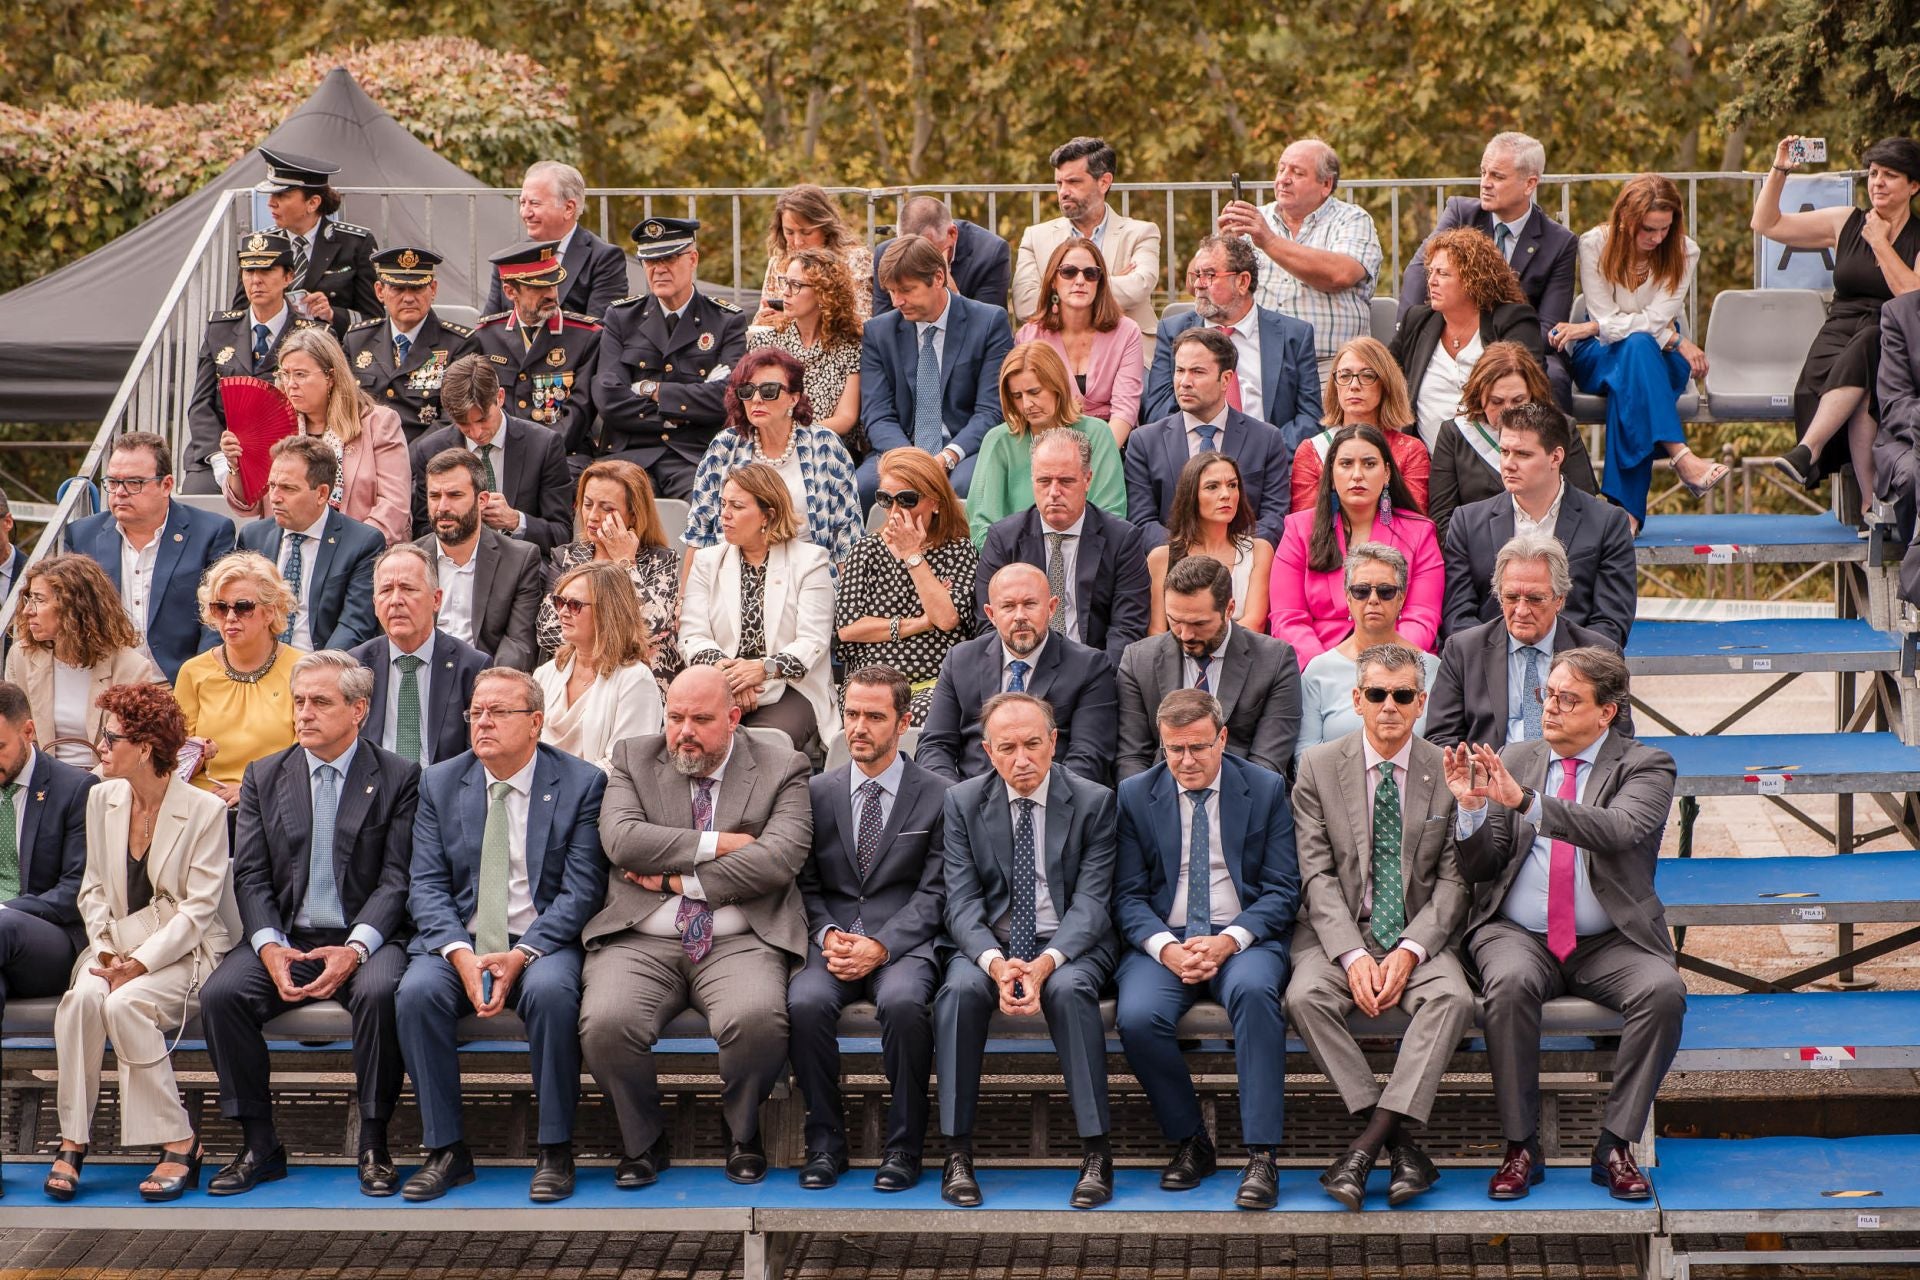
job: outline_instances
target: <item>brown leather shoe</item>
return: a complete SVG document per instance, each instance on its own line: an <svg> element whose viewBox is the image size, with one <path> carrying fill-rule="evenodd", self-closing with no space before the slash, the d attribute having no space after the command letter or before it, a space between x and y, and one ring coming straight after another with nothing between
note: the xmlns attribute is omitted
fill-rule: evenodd
<svg viewBox="0 0 1920 1280"><path fill-rule="evenodd" d="M1625 1200L1643 1200L1652 1197L1651 1182L1637 1166L1628 1147L1622 1146L1613 1148L1604 1158L1596 1156L1591 1165L1591 1179L1594 1184L1608 1187L1611 1198Z"/></svg>
<svg viewBox="0 0 1920 1280"><path fill-rule="evenodd" d="M1540 1184L1544 1180L1545 1170L1528 1147L1524 1144L1510 1144L1504 1162L1488 1182L1488 1196L1495 1200L1516 1200L1527 1197L1532 1186Z"/></svg>

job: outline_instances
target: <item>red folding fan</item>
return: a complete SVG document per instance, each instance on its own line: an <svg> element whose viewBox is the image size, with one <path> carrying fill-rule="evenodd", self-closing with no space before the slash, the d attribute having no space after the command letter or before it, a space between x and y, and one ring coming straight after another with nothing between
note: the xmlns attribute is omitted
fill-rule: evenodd
<svg viewBox="0 0 1920 1280"><path fill-rule="evenodd" d="M265 488L271 465L270 450L276 442L297 432L298 422L294 411L282 392L268 380L248 376L228 376L220 378L220 391L227 426L239 439L242 449L239 471L239 490L245 504L250 505L259 500Z"/></svg>

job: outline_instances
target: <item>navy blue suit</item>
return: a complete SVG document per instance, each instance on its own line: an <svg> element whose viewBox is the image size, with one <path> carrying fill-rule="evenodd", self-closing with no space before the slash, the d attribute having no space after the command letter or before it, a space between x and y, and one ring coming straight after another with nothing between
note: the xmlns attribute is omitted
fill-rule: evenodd
<svg viewBox="0 0 1920 1280"><path fill-rule="evenodd" d="M1289 511L1293 450L1280 428L1229 409L1222 450L1237 462L1242 474L1242 496L1256 514L1256 534L1278 548ZM1185 418L1177 411L1170 416L1138 428L1128 439L1125 457L1129 520L1141 528L1148 548L1166 544L1166 519L1181 470L1189 460Z"/></svg>
<svg viewBox="0 0 1920 1280"><path fill-rule="evenodd" d="M436 628L431 652L426 711L421 727L429 764L450 759L470 749L469 732L463 715L471 701L473 685L479 673L493 664L486 654ZM393 675L391 642L383 633L350 651L375 676L367 714L361 729L361 739L391 751L395 744L385 740L388 689Z"/></svg>
<svg viewBox="0 0 1920 1280"><path fill-rule="evenodd" d="M1005 312L950 292L940 365L941 409L945 441L964 456L950 477L961 497L967 492L978 449L990 429L1004 420L997 387L1001 364L1014 345ZM860 415L873 449L859 469L863 503L868 503L877 480L878 457L889 449L913 445L919 344L917 325L894 312L873 317L864 327L861 354Z"/></svg>
<svg viewBox="0 0 1920 1280"><path fill-rule="evenodd" d="M235 530L230 518L170 501L167 519L161 529L147 605L147 646L168 682L175 681L180 666L188 659L214 646L218 637L202 623L196 590L208 566L235 549ZM99 563L124 599L126 588L121 579L122 539L111 512L102 512L72 524L66 534L64 549L89 556Z"/></svg>
<svg viewBox="0 0 1920 1280"><path fill-rule="evenodd" d="M1183 862L1181 788L1164 763L1122 782L1117 794L1118 828L1113 910L1127 948L1118 971L1117 1024L1128 1060L1144 1087L1166 1137L1180 1142L1202 1131L1202 1114L1176 1031L1178 1020L1206 993L1226 1006L1233 1027L1240 1082L1243 1141L1250 1146L1272 1146L1282 1138L1284 1086L1285 1017L1281 999L1289 977L1288 950L1301 887L1287 787L1281 775L1223 754L1217 796L1221 846L1213 855L1223 860L1241 909L1231 920L1212 920L1217 935L1232 926L1250 933L1253 942L1231 958L1208 984L1185 984L1145 948L1156 935L1184 936L1185 929L1168 926Z"/></svg>
<svg viewBox="0 0 1920 1280"><path fill-rule="evenodd" d="M1116 667L1126 646L1146 636L1149 624L1150 581L1146 569L1146 547L1138 528L1091 505L1087 505L1075 565L1074 600L1079 603L1081 643L1105 651ZM979 555L975 597L979 625L985 629L988 586L995 572L1009 563L1029 563L1045 571L1047 563L1046 529L1036 507L995 522Z"/></svg>
<svg viewBox="0 0 1920 1280"><path fill-rule="evenodd" d="M994 232L964 219L956 219L954 223L958 231L950 268L952 287L964 297L1005 312L1010 286L1012 256L1008 242ZM872 282L872 315L877 317L893 309L891 297L880 283L879 266L886 250L893 242L891 238L876 246L873 255L875 267Z"/></svg>
<svg viewBox="0 0 1920 1280"><path fill-rule="evenodd" d="M525 840L526 874L536 915L533 925L511 941L541 953L524 971L505 1001L525 1022L539 1112L538 1143L569 1142L578 1099L581 1059L578 1030L584 926L602 904L610 872L597 829L606 776L594 766L541 744L531 784ZM402 1051L418 1097L426 1147L439 1148L463 1140L456 1021L471 1008L457 970L441 953L454 942L471 945L489 790L485 766L470 752L427 768L421 776L407 904L417 931L409 947L412 958L397 994Z"/></svg>
<svg viewBox="0 0 1920 1280"><path fill-rule="evenodd" d="M86 863L86 812L88 792L98 779L92 774L37 751L31 776L23 776L14 802L20 809L20 895L6 901L0 913L0 1018L9 997L34 998L58 996L67 990L73 964L87 940L76 902Z"/></svg>
<svg viewBox="0 0 1920 1280"><path fill-rule="evenodd" d="M1322 397L1315 354L1313 328L1308 322L1257 306L1250 315L1258 317L1260 357L1262 418L1282 431L1286 441L1285 456L1290 460L1297 445L1321 429ZM1188 330L1208 325L1197 312L1189 311L1164 318L1158 328L1153 360L1145 380L1140 411L1142 421L1151 422L1179 412L1172 388L1174 338Z"/></svg>
<svg viewBox="0 0 1920 1280"><path fill-rule="evenodd" d="M1054 760L1080 777L1105 786L1112 782L1118 731L1117 678L1107 655L1053 632L1030 660L1024 691L1051 704L1059 731ZM997 632L993 631L952 648L944 661L915 755L916 763L955 783L992 772L984 750L979 712L985 701L1004 690L1002 639Z"/></svg>
<svg viewBox="0 0 1920 1280"><path fill-rule="evenodd" d="M385 537L374 528L329 509L317 545L303 547L303 586L310 615L308 623L313 649L349 650L380 634L373 610L373 564L386 547ZM239 531L240 549L256 551L278 565L285 530L271 517L251 522Z"/></svg>

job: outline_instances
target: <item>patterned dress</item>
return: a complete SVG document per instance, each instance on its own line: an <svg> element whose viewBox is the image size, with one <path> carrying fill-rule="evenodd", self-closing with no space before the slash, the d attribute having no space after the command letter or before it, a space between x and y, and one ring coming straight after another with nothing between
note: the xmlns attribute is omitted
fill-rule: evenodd
<svg viewBox="0 0 1920 1280"><path fill-rule="evenodd" d="M653 648L651 669L663 688L685 665L678 649L679 609L679 561L668 547L640 547L630 575ZM549 598L542 598L537 624L537 636L542 662L550 660L562 641L558 619ZM551 553L554 581L570 570L592 560L595 548L589 540L556 546Z"/></svg>
<svg viewBox="0 0 1920 1280"><path fill-rule="evenodd" d="M933 687L947 652L974 635L975 591L979 555L970 538L964 536L924 552L935 575L949 586L949 596L961 621L951 633L934 630L894 640L871 642L834 641L836 653L848 673L870 664L895 667L916 687L911 710L916 723L921 723L930 707ZM835 622L836 631L864 617L907 619L920 616L924 611L910 572L876 533L860 540L847 558L839 578Z"/></svg>

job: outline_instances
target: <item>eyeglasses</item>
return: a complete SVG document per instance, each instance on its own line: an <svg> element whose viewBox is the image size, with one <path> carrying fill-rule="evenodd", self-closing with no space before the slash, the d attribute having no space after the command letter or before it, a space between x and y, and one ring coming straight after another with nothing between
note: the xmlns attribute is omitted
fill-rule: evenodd
<svg viewBox="0 0 1920 1280"><path fill-rule="evenodd" d="M1217 749L1219 745L1218 740L1192 745L1170 744L1163 744L1163 750L1168 757L1198 757Z"/></svg>
<svg viewBox="0 0 1920 1280"><path fill-rule="evenodd" d="M318 372L305 370L282 370L275 371L275 381L291 385L300 385L312 380L323 378L324 374Z"/></svg>
<svg viewBox="0 0 1920 1280"><path fill-rule="evenodd" d="M258 608L258 601L244 599L231 602L209 601L207 608L215 615L224 618L231 616L243 618L252 616Z"/></svg>
<svg viewBox="0 0 1920 1280"><path fill-rule="evenodd" d="M37 610L56 603L53 596L29 592L22 597L22 608Z"/></svg>
<svg viewBox="0 0 1920 1280"><path fill-rule="evenodd" d="M131 736L102 729L99 734L99 740L110 750L122 742L130 741Z"/></svg>
<svg viewBox="0 0 1920 1280"><path fill-rule="evenodd" d="M1359 370L1339 370L1332 375L1337 386L1371 386L1379 381L1379 374L1370 368Z"/></svg>
<svg viewBox="0 0 1920 1280"><path fill-rule="evenodd" d="M1214 280L1224 273L1213 270L1191 271L1186 276L1187 285L1202 288L1210 287Z"/></svg>
<svg viewBox="0 0 1920 1280"><path fill-rule="evenodd" d="M135 494L140 493L150 483L157 483L162 477L155 476L133 477L122 477L106 476L103 482L107 490Z"/></svg>
<svg viewBox="0 0 1920 1280"><path fill-rule="evenodd" d="M1585 703L1578 695L1562 693L1549 690L1544 691L1536 689L1533 696L1536 701L1556 711L1569 712L1579 709Z"/></svg>
<svg viewBox="0 0 1920 1280"><path fill-rule="evenodd" d="M519 709L487 707L474 707L462 713L462 719L469 724L476 724L500 720L514 716L530 716L536 713L530 708Z"/></svg>
<svg viewBox="0 0 1920 1280"><path fill-rule="evenodd" d="M908 510L916 508L922 500L922 495L916 491L909 489L893 493L882 490L875 492L875 500L881 507L890 509L896 506Z"/></svg>
<svg viewBox="0 0 1920 1280"><path fill-rule="evenodd" d="M765 382L763 383L742 383L736 389L737 398L744 403L750 402L757 398L770 401L778 399L781 395L789 394L791 389L781 382Z"/></svg>
<svg viewBox="0 0 1920 1280"><path fill-rule="evenodd" d="M1402 588L1395 584L1350 584L1347 588L1348 596L1355 601L1364 601L1376 597L1383 602L1391 602L1400 596Z"/></svg>
<svg viewBox="0 0 1920 1280"><path fill-rule="evenodd" d="M1056 274L1061 278L1069 280L1077 280L1083 277L1091 284L1098 284L1103 274L1101 268L1093 266L1082 267L1071 264L1066 264L1058 268Z"/></svg>
<svg viewBox="0 0 1920 1280"><path fill-rule="evenodd" d="M1517 606L1523 604L1537 608L1545 605L1556 597L1541 593L1501 592L1499 598L1507 606Z"/></svg>
<svg viewBox="0 0 1920 1280"><path fill-rule="evenodd" d="M803 290L814 287L811 282L788 276L780 276L775 278L774 285L784 294L791 295Z"/></svg>
<svg viewBox="0 0 1920 1280"><path fill-rule="evenodd" d="M553 593L549 598L556 613L568 617L577 616L581 611L592 608L592 601L565 597Z"/></svg>
<svg viewBox="0 0 1920 1280"><path fill-rule="evenodd" d="M1365 687L1361 691L1366 700L1374 705L1383 704L1390 695L1397 706L1410 706L1419 695L1420 691L1405 687L1390 689L1375 687Z"/></svg>

